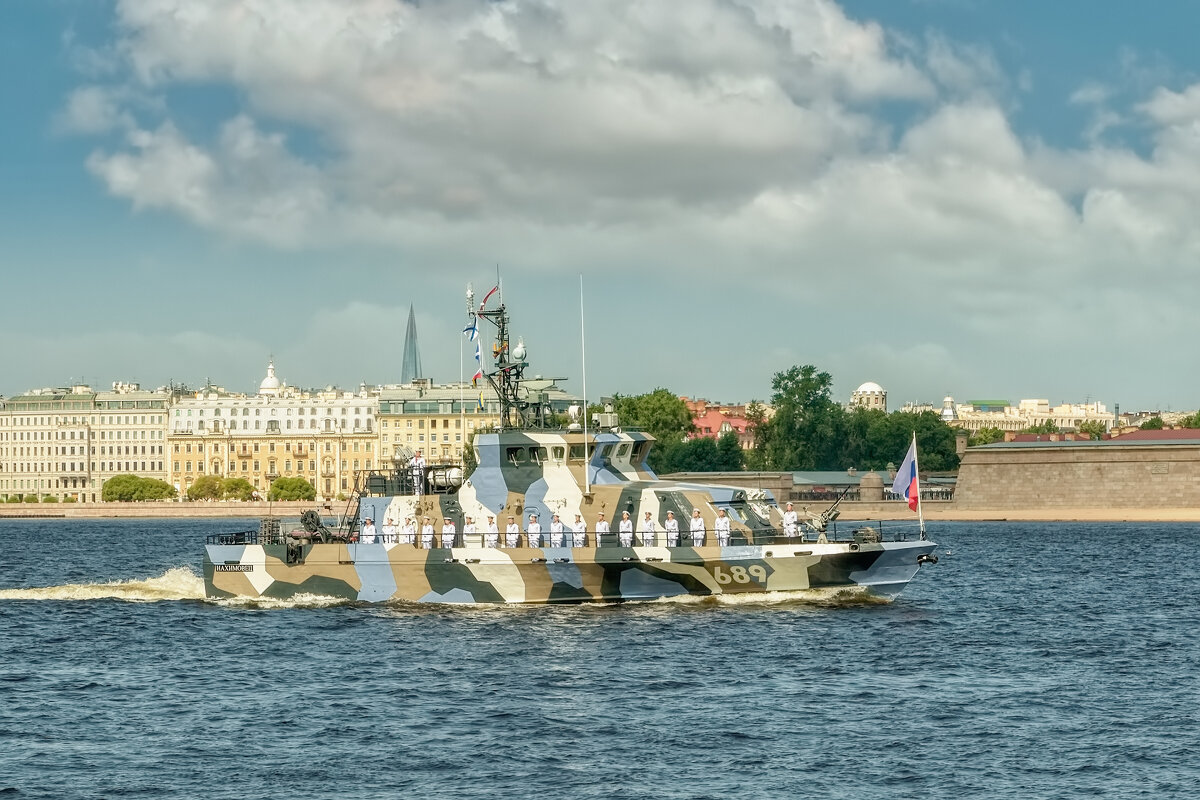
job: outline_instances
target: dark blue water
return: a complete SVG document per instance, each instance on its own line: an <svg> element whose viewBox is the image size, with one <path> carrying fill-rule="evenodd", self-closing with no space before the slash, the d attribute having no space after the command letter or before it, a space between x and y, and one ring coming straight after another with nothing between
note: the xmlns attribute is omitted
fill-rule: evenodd
<svg viewBox="0 0 1200 800"><path fill-rule="evenodd" d="M667 603L615 606L505 608L328 606L263 608L203 602L197 578L203 533L239 527L235 522L191 521L0 521L0 798L194 797L649 798L1075 798L1191 798L1200 793L1200 636L1196 635L1195 526L1130 524L942 524L933 527L942 563L924 569L897 602L882 605Z"/></svg>

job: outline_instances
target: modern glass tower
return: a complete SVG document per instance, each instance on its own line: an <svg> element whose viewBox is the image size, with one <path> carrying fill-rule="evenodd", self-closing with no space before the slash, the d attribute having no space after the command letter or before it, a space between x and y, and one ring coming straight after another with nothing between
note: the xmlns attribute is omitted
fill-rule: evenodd
<svg viewBox="0 0 1200 800"><path fill-rule="evenodd" d="M401 384L410 384L414 379L423 377L418 346L415 313L411 303L406 331L401 373Z"/></svg>

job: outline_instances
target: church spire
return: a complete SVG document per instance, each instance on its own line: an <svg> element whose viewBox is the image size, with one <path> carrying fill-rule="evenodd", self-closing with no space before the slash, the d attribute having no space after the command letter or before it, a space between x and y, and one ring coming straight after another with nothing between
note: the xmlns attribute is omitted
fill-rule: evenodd
<svg viewBox="0 0 1200 800"><path fill-rule="evenodd" d="M401 383L410 384L414 379L423 377L418 347L415 314L412 304L410 304L403 354L401 374Z"/></svg>

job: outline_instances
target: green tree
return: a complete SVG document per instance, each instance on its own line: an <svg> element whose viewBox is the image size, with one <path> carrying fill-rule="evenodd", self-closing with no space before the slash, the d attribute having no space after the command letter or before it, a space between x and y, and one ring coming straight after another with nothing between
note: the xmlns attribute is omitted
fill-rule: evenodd
<svg viewBox="0 0 1200 800"><path fill-rule="evenodd" d="M220 499L222 495L220 478L213 475L206 475L198 478L188 489L186 493L186 498L191 501Z"/></svg>
<svg viewBox="0 0 1200 800"><path fill-rule="evenodd" d="M55 503L59 502L59 497L52 495L43 496L42 501L44 503Z"/></svg>
<svg viewBox="0 0 1200 800"><path fill-rule="evenodd" d="M1164 423L1161 416L1155 416L1143 422L1139 427L1143 430L1162 430L1164 427Z"/></svg>
<svg viewBox="0 0 1200 800"><path fill-rule="evenodd" d="M682 444L690 433L694 432L694 425L686 404L681 398L664 388L658 388L651 392L635 396L615 396L613 405L622 426L639 428L654 436L658 443L651 451L648 460L649 466L656 472L670 471L672 455L676 445Z"/></svg>
<svg viewBox="0 0 1200 800"><path fill-rule="evenodd" d="M720 436L717 441L717 471L741 471L745 465L744 453L737 431L728 431Z"/></svg>
<svg viewBox="0 0 1200 800"><path fill-rule="evenodd" d="M1190 415L1186 416L1179 420L1179 426L1185 428L1200 428L1200 410Z"/></svg>
<svg viewBox="0 0 1200 800"><path fill-rule="evenodd" d="M1004 440L1005 434L1003 430L995 427L983 427L970 435L968 442L968 446L979 446L999 442Z"/></svg>
<svg viewBox="0 0 1200 800"><path fill-rule="evenodd" d="M761 450L762 465L766 468L779 470L836 469L839 465L845 428L845 411L831 399L832 378L827 372L818 372L813 365L803 365L775 374L772 383L772 402L775 412L771 419L756 426L756 447Z"/></svg>
<svg viewBox="0 0 1200 800"><path fill-rule="evenodd" d="M254 492L254 488L248 481L243 478L226 477L220 484L221 497L230 500L247 501L251 500Z"/></svg>
<svg viewBox="0 0 1200 800"><path fill-rule="evenodd" d="M1047 420L1042 423L1030 426L1025 429L1022 433L1035 434L1052 434L1061 433L1058 427L1052 420Z"/></svg>
<svg viewBox="0 0 1200 800"><path fill-rule="evenodd" d="M24 503L38 503L39 501L37 494L25 494L23 500Z"/></svg>
<svg viewBox="0 0 1200 800"><path fill-rule="evenodd" d="M756 400L752 400L746 408L747 431L755 445L748 450L743 451L743 464L746 469L754 471L765 469L765 459L762 452L757 445L762 437L759 432L766 425L766 409L764 405Z"/></svg>
<svg viewBox="0 0 1200 800"><path fill-rule="evenodd" d="M281 477L272 482L268 494L268 500L275 501L315 500L316 495L315 487L308 481L302 477Z"/></svg>
<svg viewBox="0 0 1200 800"><path fill-rule="evenodd" d="M1081 423L1078 427L1078 433L1087 434L1091 440L1101 440L1107 432L1104 423L1098 420L1088 420Z"/></svg>
<svg viewBox="0 0 1200 800"><path fill-rule="evenodd" d="M177 493L173 486L161 480L140 477L132 474L122 474L109 479L104 483L102 491L102 500L106 502L126 502L167 499L176 497Z"/></svg>

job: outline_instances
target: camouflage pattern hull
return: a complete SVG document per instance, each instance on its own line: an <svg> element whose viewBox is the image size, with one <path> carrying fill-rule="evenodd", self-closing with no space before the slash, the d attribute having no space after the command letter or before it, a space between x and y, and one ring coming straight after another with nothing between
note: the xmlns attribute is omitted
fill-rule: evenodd
<svg viewBox="0 0 1200 800"><path fill-rule="evenodd" d="M287 545L207 545L204 560L205 587L208 597L293 599L301 595L327 596L357 602L472 603L506 603L529 604L636 601L684 595L710 595L788 592L835 588L854 589L893 599L919 570L918 557L932 552L935 543L924 540L870 543L845 542L685 547L488 548L468 547L422 549L409 544L321 543L306 545L288 561Z"/></svg>

